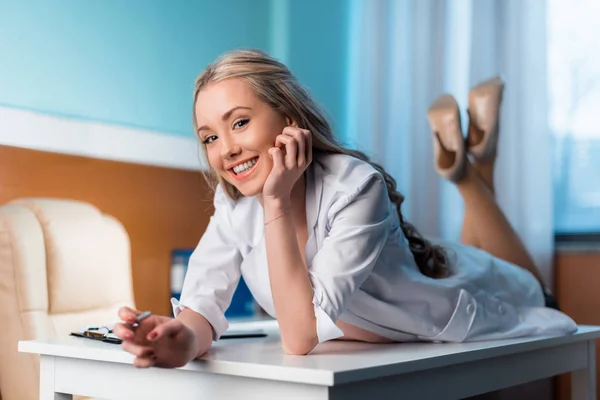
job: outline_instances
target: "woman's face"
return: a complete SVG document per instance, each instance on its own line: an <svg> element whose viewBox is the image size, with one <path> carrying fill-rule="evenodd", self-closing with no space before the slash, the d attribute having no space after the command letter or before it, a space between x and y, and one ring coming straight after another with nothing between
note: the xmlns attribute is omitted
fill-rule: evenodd
<svg viewBox="0 0 600 400"><path fill-rule="evenodd" d="M205 144L209 163L213 170L225 180L234 186L245 196L253 196L261 193L265 182L272 168L272 161L268 153L269 149L274 146L275 140L290 121L256 96L248 84L242 78L232 78L208 84L198 95L195 108L195 116L198 129L197 133L200 141Z"/></svg>

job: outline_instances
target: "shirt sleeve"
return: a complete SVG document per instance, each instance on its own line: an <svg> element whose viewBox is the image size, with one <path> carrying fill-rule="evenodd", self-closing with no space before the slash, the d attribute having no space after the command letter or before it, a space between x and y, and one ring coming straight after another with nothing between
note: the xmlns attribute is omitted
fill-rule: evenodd
<svg viewBox="0 0 600 400"><path fill-rule="evenodd" d="M225 312L230 304L241 275L240 266L242 259L241 255L233 237L233 231L229 222L232 206L219 185L215 192L214 203L215 213L211 216L208 226L199 243L190 258L180 300L172 299L173 311L175 316L184 308L188 308L200 314L207 319L213 329L213 340L218 340L222 333L228 329L228 323L225 317Z"/></svg>
<svg viewBox="0 0 600 400"><path fill-rule="evenodd" d="M389 199L385 183L380 174L373 174L351 194L341 198L329 210L330 231L313 260L309 270L309 274L313 288L313 302L317 325L317 331L319 343L343 336L343 332L334 324L345 309L349 298L359 288L372 271L389 235L390 223Z"/></svg>

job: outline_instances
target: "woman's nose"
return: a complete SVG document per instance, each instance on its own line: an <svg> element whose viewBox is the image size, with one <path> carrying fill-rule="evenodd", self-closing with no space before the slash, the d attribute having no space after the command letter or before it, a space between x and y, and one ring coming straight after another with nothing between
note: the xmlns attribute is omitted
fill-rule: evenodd
<svg viewBox="0 0 600 400"><path fill-rule="evenodd" d="M230 159L234 157L240 153L241 149L239 145L238 145L233 141L229 139L225 140L221 140L221 155L223 159Z"/></svg>

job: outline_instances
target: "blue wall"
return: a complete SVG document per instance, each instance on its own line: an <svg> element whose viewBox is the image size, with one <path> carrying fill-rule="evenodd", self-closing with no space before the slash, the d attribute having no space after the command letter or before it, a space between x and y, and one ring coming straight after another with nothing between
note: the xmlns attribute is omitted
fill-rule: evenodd
<svg viewBox="0 0 600 400"><path fill-rule="evenodd" d="M340 137L344 137L346 83L347 75L349 5L351 1L345 0L291 0L290 5L290 41L288 53L288 65L303 84L315 97L328 114L332 123L335 133Z"/></svg>
<svg viewBox="0 0 600 400"><path fill-rule="evenodd" d="M221 52L238 47L254 47L269 51L282 58L329 112L336 126L343 120L343 85L345 76L347 7L345 0L214 0L165 2L161 0L66 0L58 1L32 0L22 1L0 0L0 105L33 110L51 114L137 127L175 135L192 136L191 119L191 98L194 80L199 72Z"/></svg>
<svg viewBox="0 0 600 400"><path fill-rule="evenodd" d="M241 46L269 49L269 0L235 1L210 0L194 1L128 0L81 1L73 0L54 1L34 0L20 1L0 0L0 104L50 113L144 128L179 135L192 135L191 120L191 101L194 79L203 67L223 51Z"/></svg>

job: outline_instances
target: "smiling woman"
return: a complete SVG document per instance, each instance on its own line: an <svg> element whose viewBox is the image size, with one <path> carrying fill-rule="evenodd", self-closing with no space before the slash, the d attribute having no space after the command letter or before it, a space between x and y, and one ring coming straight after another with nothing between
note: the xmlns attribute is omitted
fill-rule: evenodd
<svg viewBox="0 0 600 400"><path fill-rule="evenodd" d="M230 184L244 196L254 196L260 194L273 165L269 151L285 127L294 123L275 110L256 96L244 79L234 78L208 84L196 95L195 110L195 122L200 141L204 146L208 162L213 172L217 174L218 178Z"/></svg>
<svg viewBox="0 0 600 400"><path fill-rule="evenodd" d="M222 55L197 78L194 94L194 123L216 184L214 198L215 212L190 260L180 302L173 301L174 319L154 315L141 323L142 329L129 328L138 311L123 308L119 315L126 323L114 327L126 350L136 355L136 366L178 367L205 353L229 326L224 315L241 275L261 308L278 320L283 348L289 354L308 354L319 343L335 339L381 342L422 340L455 342L507 338L546 333L566 334L577 329L574 321L558 310L545 307L543 286L536 278L537 270L494 200L487 171L493 171L498 131L496 122L502 94L502 82L495 78L473 88L469 147L460 139L460 121L455 101L447 96L435 102L430 111L430 123L435 128L436 167L441 176L454 180L464 198L466 209L463 243L431 243L403 218L400 207L404 198L397 190L394 179L364 154L338 146L322 112L286 66L261 51L241 50ZM465 155L468 151L477 158L472 165Z"/></svg>

